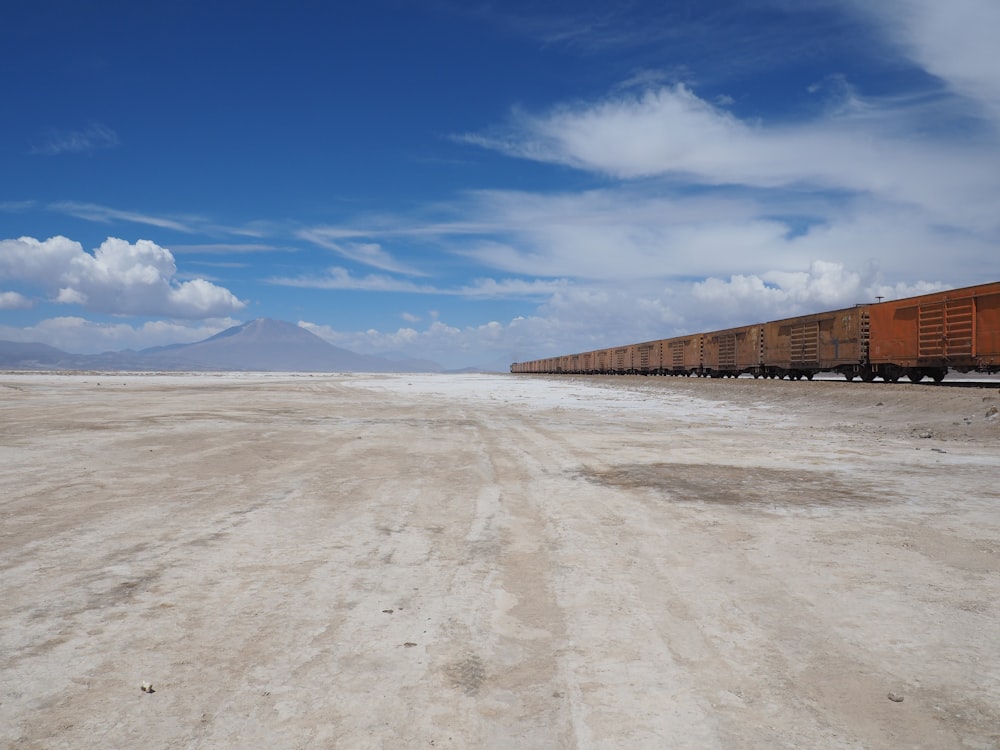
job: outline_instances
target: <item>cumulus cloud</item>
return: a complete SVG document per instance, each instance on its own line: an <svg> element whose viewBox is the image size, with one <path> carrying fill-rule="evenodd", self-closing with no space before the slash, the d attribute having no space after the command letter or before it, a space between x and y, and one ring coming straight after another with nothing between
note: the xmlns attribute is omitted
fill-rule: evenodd
<svg viewBox="0 0 1000 750"><path fill-rule="evenodd" d="M795 272L770 271L757 275L731 275L728 280L713 277L692 285L692 294L694 298L725 309L755 311L751 322L764 319L776 313L790 315L806 308L827 309L848 306L861 301L871 301L863 291L862 273L845 268L841 263L814 261L807 270Z"/></svg>
<svg viewBox="0 0 1000 750"><path fill-rule="evenodd" d="M0 310L5 309L26 309L33 306L32 300L17 292L9 291L7 292L0 292Z"/></svg>
<svg viewBox="0 0 1000 750"><path fill-rule="evenodd" d="M42 241L29 237L0 240L0 279L11 280L39 288L55 302L80 305L90 311L124 315L166 316L173 318L206 318L223 316L241 309L246 305L226 289L201 279L179 282L176 278L177 269L171 252L145 239L132 244L118 238L109 238L90 255L80 244L65 237L58 236Z"/></svg>

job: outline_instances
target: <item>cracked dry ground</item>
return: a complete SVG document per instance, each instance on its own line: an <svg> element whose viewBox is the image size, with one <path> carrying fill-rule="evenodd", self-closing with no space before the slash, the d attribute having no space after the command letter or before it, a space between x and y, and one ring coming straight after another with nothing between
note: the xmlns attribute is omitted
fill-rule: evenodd
<svg viewBox="0 0 1000 750"><path fill-rule="evenodd" d="M198 747L364 748L393 747L512 748L997 748L1000 744L1000 428L998 391L854 383L488 376L234 375L38 375L0 374L0 745L17 748Z"/></svg>

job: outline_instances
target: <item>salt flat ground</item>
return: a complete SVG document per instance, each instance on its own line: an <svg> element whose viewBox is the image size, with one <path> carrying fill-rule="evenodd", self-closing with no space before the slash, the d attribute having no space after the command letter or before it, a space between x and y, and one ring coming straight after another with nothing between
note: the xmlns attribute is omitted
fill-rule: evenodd
<svg viewBox="0 0 1000 750"><path fill-rule="evenodd" d="M0 374L0 746L19 748L993 748L1000 746L1000 425L998 392L898 384L459 375L103 375Z"/></svg>

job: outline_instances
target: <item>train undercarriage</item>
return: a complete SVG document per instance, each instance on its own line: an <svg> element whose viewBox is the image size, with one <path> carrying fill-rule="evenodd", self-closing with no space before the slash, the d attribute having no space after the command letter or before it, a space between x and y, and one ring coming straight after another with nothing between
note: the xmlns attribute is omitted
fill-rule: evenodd
<svg viewBox="0 0 1000 750"><path fill-rule="evenodd" d="M949 367L938 365L906 367L893 364L868 365L864 364L843 364L826 367L818 365L802 364L788 367L766 366L746 368L739 370L724 370L701 368L674 370L647 370L631 369L620 371L613 370L563 371L557 374L610 375L631 375L709 378L713 379L736 378L742 375L750 375L757 379L813 380L820 373L832 372L840 374L848 381L860 380L864 382L882 381L888 383L895 383L905 379L914 384L927 380L941 383L949 372ZM990 365L952 367L951 370L964 373L971 372L993 373L1000 372L1000 365Z"/></svg>

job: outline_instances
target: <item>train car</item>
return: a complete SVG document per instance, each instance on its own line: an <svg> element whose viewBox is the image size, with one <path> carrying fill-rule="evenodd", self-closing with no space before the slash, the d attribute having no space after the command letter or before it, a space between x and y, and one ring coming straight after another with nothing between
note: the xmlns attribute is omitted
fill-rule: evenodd
<svg viewBox="0 0 1000 750"><path fill-rule="evenodd" d="M713 378L730 377L737 377L741 374L748 373L758 377L764 374L763 365L763 324L746 326L703 334L702 374Z"/></svg>
<svg viewBox="0 0 1000 750"><path fill-rule="evenodd" d="M663 340L656 340L634 345L633 363L635 372L642 375L656 375L661 374L662 370L663 352Z"/></svg>
<svg viewBox="0 0 1000 750"><path fill-rule="evenodd" d="M611 373L619 375L630 374L632 370L632 346L615 347L612 351L612 362Z"/></svg>
<svg viewBox="0 0 1000 750"><path fill-rule="evenodd" d="M599 349L594 354L595 370L597 374L610 374L612 370L613 354L613 349Z"/></svg>
<svg viewBox="0 0 1000 750"><path fill-rule="evenodd" d="M1000 282L985 284L870 305L869 313L871 324L870 351L871 377L879 376L891 383L904 376L915 383L928 376L938 382L944 378L948 370L991 372L1000 372Z"/></svg>
<svg viewBox="0 0 1000 750"><path fill-rule="evenodd" d="M703 371L702 367L703 349L703 334L694 334L663 340L663 351L664 373L674 376L682 376L701 375Z"/></svg>
<svg viewBox="0 0 1000 750"><path fill-rule="evenodd" d="M766 377L800 379L804 377L811 380L815 374L825 371L841 372L849 380L859 376L869 379L870 370L867 365L869 332L868 305L858 305L851 308L784 319L763 324L762 374Z"/></svg>
<svg viewBox="0 0 1000 750"><path fill-rule="evenodd" d="M810 378L820 371L837 371L851 379L896 381L904 375L916 383L927 376L939 382L950 369L961 371L1000 372L1000 281L986 284L876 304L862 304L854 307L708 333L690 335L512 364L511 373L639 374L695 375L721 377L747 373L769 377Z"/></svg>

